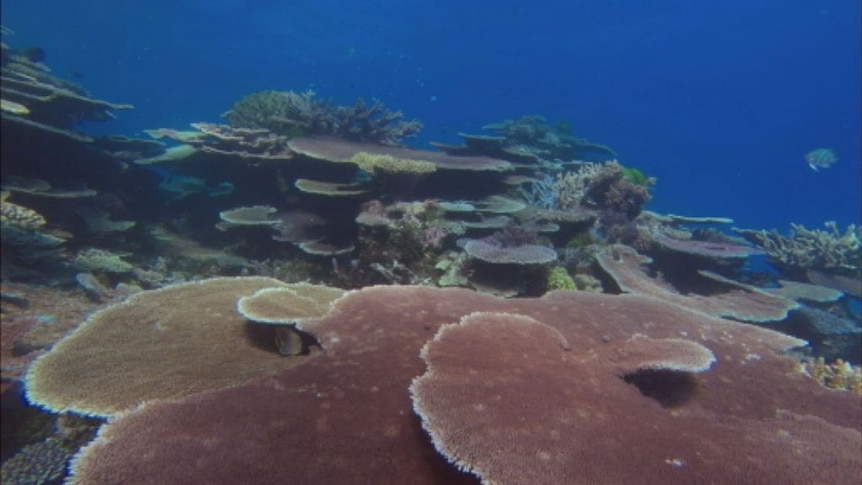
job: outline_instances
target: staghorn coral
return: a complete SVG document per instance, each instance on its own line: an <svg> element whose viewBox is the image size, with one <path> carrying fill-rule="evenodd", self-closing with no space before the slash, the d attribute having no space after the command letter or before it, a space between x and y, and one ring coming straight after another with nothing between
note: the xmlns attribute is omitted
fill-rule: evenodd
<svg viewBox="0 0 862 485"><path fill-rule="evenodd" d="M652 184L652 179L647 179L648 183L638 179L633 180L625 168L614 160L602 163L582 163L578 169L559 172L554 175L546 174L541 178L532 181L529 189L520 189L521 195L531 204L542 209L568 211L586 208L622 214L629 220L634 219L640 212L644 204L650 200L649 188Z"/></svg>
<svg viewBox="0 0 862 485"><path fill-rule="evenodd" d="M315 336L325 352L299 365L240 386L195 394L176 401L155 402L114 419L74 460L72 483L273 483L283 479L286 468L296 483L389 482L421 485L477 483L440 459L419 426L406 391L412 379L426 371L417 356L424 345L442 349L467 364L437 377L453 385L429 386L413 396L417 410L426 410L423 425L437 436L453 436L461 442L439 447L449 460L466 462L489 483L766 483L801 482L855 483L859 481L862 407L854 395L832 392L797 372L798 362L779 354L801 341L754 326L720 320L648 297L563 292L536 299L501 300L470 291L409 286L371 287L345 294L324 318L301 323L301 330ZM475 312L517 316L499 318L503 326L471 332L471 340L434 338L438 328ZM667 371L653 387L621 378L629 374L657 377L652 367L702 370L714 355L719 360L704 372ZM663 406L655 392L667 383L676 404ZM439 414L428 409L432 402L444 403ZM661 354L660 364L648 357Z"/></svg>
<svg viewBox="0 0 862 485"><path fill-rule="evenodd" d="M335 136L350 140L367 141L387 145L396 145L404 138L413 137L424 126L418 120L402 121L403 115L400 111L389 111L381 101L374 99L370 105L360 98L353 106L338 106L335 111Z"/></svg>
<svg viewBox="0 0 862 485"><path fill-rule="evenodd" d="M331 110L326 103L316 99L314 91L307 91L300 93L289 91L284 92L270 90L252 93L243 97L235 103L231 110L222 115L233 127L248 128L262 128L277 134L290 137L299 136L305 133L325 133L331 130L333 123Z"/></svg>
<svg viewBox="0 0 862 485"><path fill-rule="evenodd" d="M560 172L554 175L546 174L540 179L532 179L529 190L521 189L521 193L530 204L543 209L565 211L578 208L584 205L584 201L590 181L598 175L602 165L594 163L585 163L575 170Z"/></svg>
<svg viewBox="0 0 862 485"><path fill-rule="evenodd" d="M862 369L840 359L836 359L834 362L827 364L823 357L819 357L813 360L804 360L801 364L802 370L829 389L850 391L862 397Z"/></svg>
<svg viewBox="0 0 862 485"><path fill-rule="evenodd" d="M253 128L262 128L289 138L305 135L329 135L345 139L390 145L394 145L404 138L414 136L423 126L418 120L402 121L403 113L389 111L381 101L375 99L370 105L360 98L353 106L335 106L330 102L315 97L316 93L310 90L300 93L289 91L264 91L250 94L237 101L233 108L223 115L234 127Z"/></svg>
<svg viewBox="0 0 862 485"><path fill-rule="evenodd" d="M809 229L800 224L791 224L793 230L788 238L775 230L755 232L753 235L757 243L763 247L774 261L786 266L804 269L844 269L855 270L862 267L862 229L852 224L842 233L834 221L827 221L824 225L827 230Z"/></svg>

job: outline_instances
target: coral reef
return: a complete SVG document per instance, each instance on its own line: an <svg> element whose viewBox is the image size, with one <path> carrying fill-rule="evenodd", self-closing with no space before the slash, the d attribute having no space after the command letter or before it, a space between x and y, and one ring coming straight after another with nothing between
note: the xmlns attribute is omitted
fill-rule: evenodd
<svg viewBox="0 0 862 485"><path fill-rule="evenodd" d="M492 134L460 134L463 145L434 144L438 152L397 145L422 127L374 100L341 107L310 92L262 91L243 97L224 116L231 125L201 122L186 130L146 130L153 140L85 134L79 122L108 120L125 106L94 99L80 86L55 76L36 57L2 43L0 69L2 274L0 350L4 412L26 394L39 426L25 422L13 433L29 436L8 446L4 421L3 483L56 483L66 472L64 464L102 418L76 425L75 413L112 418L101 434L73 462L73 483L273 483L289 479L303 483L379 482L383 475L394 483L768 482L859 481L862 403L843 388L859 392L861 232L855 225L843 232L831 221L821 231L794 224L792 233L739 231L754 247L714 226L733 222L725 218L696 218L645 212L656 179L616 161L612 149L572 136L570 124L529 116L484 127ZM801 374L798 362L780 354L800 341L804 370L828 388ZM817 150L808 162L826 168L835 158ZM775 268L756 268L764 252Z"/></svg>

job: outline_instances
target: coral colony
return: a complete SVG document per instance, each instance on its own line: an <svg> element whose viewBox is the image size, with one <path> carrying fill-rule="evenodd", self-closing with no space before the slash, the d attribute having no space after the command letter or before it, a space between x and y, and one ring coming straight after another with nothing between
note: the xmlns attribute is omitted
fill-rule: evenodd
<svg viewBox="0 0 862 485"><path fill-rule="evenodd" d="M39 59L2 44L2 282L3 484L270 483L552 484L573 483L862 483L862 375L860 371L860 228L827 222L821 229L793 225L790 232L727 228L731 219L661 214L645 210L657 181L618 159L611 148L571 135L566 127L534 115L487 125L480 134L462 134L463 143L422 150L402 145L423 126L376 100L341 107L312 92L266 91L249 94L209 121L149 130L147 139L91 136L80 131L80 121L104 122L133 107L92 98L81 86L55 76ZM836 162L834 152L819 148L805 157L815 171Z"/></svg>

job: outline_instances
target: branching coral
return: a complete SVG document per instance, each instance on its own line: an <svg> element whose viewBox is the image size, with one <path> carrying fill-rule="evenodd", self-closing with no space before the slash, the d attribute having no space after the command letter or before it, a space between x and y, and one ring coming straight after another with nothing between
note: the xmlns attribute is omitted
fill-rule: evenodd
<svg viewBox="0 0 862 485"><path fill-rule="evenodd" d="M317 98L315 91L307 91L300 93L292 91L263 91L248 95L238 101L224 116L234 127L263 128L290 138L305 134L320 135L331 135L345 139L395 145L403 138L413 136L421 129L422 125L418 120L402 121L403 114L399 111L389 111L381 101L375 99L370 105L360 98L353 106L337 106L328 101Z"/></svg>
<svg viewBox="0 0 862 485"><path fill-rule="evenodd" d="M582 205L590 183L600 172L602 165L593 163L582 164L579 170L561 172L554 175L546 174L540 179L532 181L530 191L522 189L521 193L529 203L538 207L551 210L567 210L576 208Z"/></svg>
<svg viewBox="0 0 862 485"><path fill-rule="evenodd" d="M862 396L862 371L859 366L854 366L840 359L838 359L831 364L827 364L822 356L814 360L809 360L802 363L802 368L807 374L816 379L822 384L827 387L834 390L846 390L851 391L858 395Z"/></svg>
<svg viewBox="0 0 862 485"><path fill-rule="evenodd" d="M610 161L601 164L585 163L578 170L561 172L553 176L545 174L543 178L532 182L530 190L521 190L522 194L528 202L543 209L564 210L572 210L582 207L588 207L625 214L628 219L632 219L639 214L643 205L651 199L648 188L654 181L643 176L633 180L630 174L631 170L625 168L616 161Z"/></svg>
<svg viewBox="0 0 862 485"><path fill-rule="evenodd" d="M388 145L396 145L401 139L414 136L422 127L422 123L417 120L402 121L403 113L399 111L394 112L387 110L381 101L375 99L369 106L360 98L352 107L339 106L335 110L336 130L334 134L342 138L353 140L370 141Z"/></svg>
<svg viewBox="0 0 862 485"><path fill-rule="evenodd" d="M355 219L360 226L361 253L360 260L367 263L396 261L407 264L419 261L438 252L443 249L445 239L451 234L463 233L463 228L456 223L444 219L444 212L436 201L428 200L423 202L401 203L385 206L380 201L372 200L362 206L362 211Z"/></svg>
<svg viewBox="0 0 862 485"><path fill-rule="evenodd" d="M824 224L827 230L809 229L800 224L791 224L793 230L790 237L786 237L775 230L758 232L753 234L759 244L765 248L771 258L784 265L805 269L829 269L834 268L855 270L862 265L862 229L851 224L842 234L835 221L829 221Z"/></svg>
<svg viewBox="0 0 862 485"><path fill-rule="evenodd" d="M223 115L232 126L248 128L263 128L282 135L293 136L298 136L304 133L326 132L330 131L334 123L328 105L321 100L315 99L313 90L300 93L268 90L249 94L235 103L232 109Z"/></svg>

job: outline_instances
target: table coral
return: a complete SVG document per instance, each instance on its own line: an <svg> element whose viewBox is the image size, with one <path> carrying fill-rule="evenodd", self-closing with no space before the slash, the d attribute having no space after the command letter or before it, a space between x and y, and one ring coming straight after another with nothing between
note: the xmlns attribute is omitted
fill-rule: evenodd
<svg viewBox="0 0 862 485"><path fill-rule="evenodd" d="M200 282L184 283L137 294L122 303L107 307L91 315L86 322L32 365L26 377L27 396L30 401L56 412L70 411L97 416L106 416L131 409L147 400L175 398L204 390L229 386L291 365L291 361L280 357L273 346L266 346L249 334L245 319L233 310L240 297L250 295L263 288L285 286L280 281L269 278L252 277L248 278L216 278Z"/></svg>
<svg viewBox="0 0 862 485"><path fill-rule="evenodd" d="M460 474L437 455L417 422L407 390L413 378L427 370L418 356L423 344L448 349L446 360L461 359L467 364L447 373L446 381L462 385L431 386L416 396L428 429L454 434L474 450L473 455L445 455L469 464L488 483L568 483L760 483L822 480L831 483L859 483L862 407L855 395L828 390L799 372L797 362L780 354L803 341L749 325L713 318L651 297L560 292L537 298L503 300L465 290L405 286L369 287L346 294L323 319L301 323L301 329L315 336L324 352L298 365L235 387L199 393L174 401L153 402L104 426L99 437L74 460L72 483L272 483L283 479L286 468L297 483L476 483L469 475ZM502 326L471 333L470 339L435 337L439 328L476 312L521 316L492 318ZM653 395L660 386L631 383L621 377L647 372L643 367L679 368L666 380L684 394L669 406Z"/></svg>

